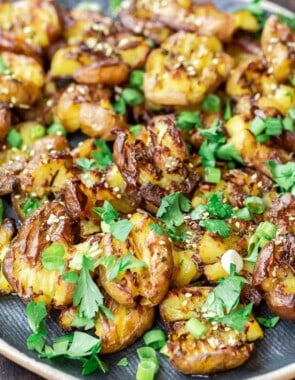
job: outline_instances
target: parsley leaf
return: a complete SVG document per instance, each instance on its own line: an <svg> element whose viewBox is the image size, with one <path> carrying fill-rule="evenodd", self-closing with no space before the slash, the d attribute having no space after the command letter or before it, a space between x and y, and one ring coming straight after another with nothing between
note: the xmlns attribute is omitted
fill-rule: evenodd
<svg viewBox="0 0 295 380"><path fill-rule="evenodd" d="M233 328L239 332L242 332L246 323L247 323L251 314L253 306L253 302L244 307L234 311L224 316L213 318L208 318L209 321L215 321L229 326Z"/></svg>
<svg viewBox="0 0 295 380"><path fill-rule="evenodd" d="M104 257L99 260L99 264L104 266L107 270L108 274L108 281L112 281L118 277L119 273L123 272L129 269L142 268L146 268L147 266L145 262L144 261L133 258L132 253L127 253L126 255L118 259L117 259L115 255L112 255Z"/></svg>
<svg viewBox="0 0 295 380"><path fill-rule="evenodd" d="M62 274L62 279L67 282L70 283L77 283L79 278L79 275L74 271L69 271L71 272L66 272Z"/></svg>
<svg viewBox="0 0 295 380"><path fill-rule="evenodd" d="M32 301L28 303L26 309L26 313L28 321L30 327L33 332L27 339L27 348L31 350L35 350L40 353L43 349L45 344L45 339L47 332L45 326L45 319L47 315L47 310L45 305L43 301L39 301L38 304Z"/></svg>
<svg viewBox="0 0 295 380"><path fill-rule="evenodd" d="M272 328L276 326L280 319L280 317L276 316L275 317L269 318L257 317L256 319L259 323L261 325L268 328Z"/></svg>
<svg viewBox="0 0 295 380"><path fill-rule="evenodd" d="M81 167L84 172L87 172L93 169L95 169L97 168L96 163L94 159L82 158L77 158L76 163Z"/></svg>
<svg viewBox="0 0 295 380"><path fill-rule="evenodd" d="M125 357L121 359L120 359L118 363L117 362L117 366L124 366L124 367L128 366L129 363L127 358Z"/></svg>
<svg viewBox="0 0 295 380"><path fill-rule="evenodd" d="M93 169L97 169L104 170L108 168L113 161L113 157L111 152L105 141L101 139L98 139L94 141L97 148L97 149L92 152L92 158L91 159L82 157L81 158L77 158L76 163L81 167L84 172L87 172Z"/></svg>
<svg viewBox="0 0 295 380"><path fill-rule="evenodd" d="M224 311L228 314L232 310L238 306L240 298L240 294L243 287L248 281L243 277L237 274L235 270L235 265L231 265L231 272L229 277L222 279L209 295L204 305L204 309L212 313L216 316L224 316Z"/></svg>
<svg viewBox="0 0 295 380"><path fill-rule="evenodd" d="M83 255L82 262L82 266L81 271L73 297L73 306L79 306L79 315L88 319L94 318L99 309L103 304L103 296L98 287L94 282L90 274L90 271L93 271L94 267L92 260Z"/></svg>
<svg viewBox="0 0 295 380"><path fill-rule="evenodd" d="M162 227L158 224L156 223L152 223L151 221L148 226L157 234L161 236L163 233L164 232Z"/></svg>
<svg viewBox="0 0 295 380"><path fill-rule="evenodd" d="M111 224L110 227L110 231L113 236L117 239L122 242L125 242L127 238L134 226L134 224L128 220L127 219L124 219L120 220Z"/></svg>
<svg viewBox="0 0 295 380"><path fill-rule="evenodd" d="M181 111L177 117L176 122L177 127L178 127L182 130L187 133L193 128L198 127L196 128L200 128L203 126L202 125L200 117L199 112L197 112Z"/></svg>
<svg viewBox="0 0 295 380"><path fill-rule="evenodd" d="M156 216L164 222L167 227L179 226L183 224L184 221L183 212L187 212L191 209L191 204L190 200L185 197L181 192L176 192L166 196L162 199L161 204L157 212Z"/></svg>
<svg viewBox="0 0 295 380"><path fill-rule="evenodd" d="M65 253L65 249L62 243L54 243L52 244L42 251L41 256L42 264L45 269L49 271L56 270L62 270L64 267L64 262L63 258Z"/></svg>
<svg viewBox="0 0 295 380"><path fill-rule="evenodd" d="M286 192L290 191L294 188L295 182L295 162L289 162L285 164L278 164L273 161L269 161L267 164L272 174L273 178L277 184L280 188L281 191Z"/></svg>
<svg viewBox="0 0 295 380"><path fill-rule="evenodd" d="M230 235L230 228L229 224L222 220L216 219L204 219L206 220L201 220L199 224L207 230L214 233L218 233L220 236L227 237Z"/></svg>
<svg viewBox="0 0 295 380"><path fill-rule="evenodd" d="M93 211L98 214L105 223L109 224L114 221L118 219L118 214L117 212L111 204L110 202L106 201L104 201L104 203L102 207L95 207L94 206Z"/></svg>
<svg viewBox="0 0 295 380"><path fill-rule="evenodd" d="M211 215L216 216L222 219L230 218L233 214L232 207L231 205L224 203L223 202L219 193L214 193L208 196L208 203L206 206L206 211Z"/></svg>

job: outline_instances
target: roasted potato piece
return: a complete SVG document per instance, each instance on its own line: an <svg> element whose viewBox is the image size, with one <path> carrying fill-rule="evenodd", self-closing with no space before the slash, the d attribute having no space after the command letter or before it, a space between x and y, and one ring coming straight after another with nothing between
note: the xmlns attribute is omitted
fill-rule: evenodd
<svg viewBox="0 0 295 380"><path fill-rule="evenodd" d="M291 233L295 234L295 227L293 218L295 215L295 196L289 193L286 193L277 199L267 211L265 218L274 224L279 227L280 233L283 234Z"/></svg>
<svg viewBox="0 0 295 380"><path fill-rule="evenodd" d="M278 81L284 81L295 74L295 33L285 24L281 24L277 16L270 16L266 22L262 33L261 40L262 49L267 61L269 68L269 72L271 72Z"/></svg>
<svg viewBox="0 0 295 380"><path fill-rule="evenodd" d="M56 108L56 115L59 121L63 124L67 131L74 132L79 129L88 136L95 137L99 137L109 141L115 138L111 131L117 127L124 127L124 122L121 116L119 116L115 113L109 100L109 92L100 91L86 86L71 84L63 93L60 98Z"/></svg>
<svg viewBox="0 0 295 380"><path fill-rule="evenodd" d="M8 294L12 292L14 290L13 289L6 279L3 273L2 264L5 255L9 248L12 238L15 233L15 229L13 221L10 219L4 219L2 224L0 227L0 295Z"/></svg>
<svg viewBox="0 0 295 380"><path fill-rule="evenodd" d="M259 30L259 24L256 17L248 11L246 10L239 10L235 12L234 11L235 27L236 29L240 29L251 32L258 32Z"/></svg>
<svg viewBox="0 0 295 380"><path fill-rule="evenodd" d="M253 285L263 292L264 297L269 307L274 313L282 318L295 322L295 267L294 263L295 251L295 235L290 233L291 234L281 235L280 239L269 243L262 249L256 263L253 275Z"/></svg>
<svg viewBox="0 0 295 380"><path fill-rule="evenodd" d="M199 35L203 35L214 36L223 41L228 41L231 37L234 31L235 25L234 17L230 14L223 13L215 8L213 4L209 3L201 4L196 4L189 0L179 1L174 0L166 2L164 7L160 0L155 0L147 2L142 0L132 0L127 7L122 8L119 16L122 23L126 28L131 30L136 33L142 33L153 38L157 29L159 37L155 36L156 41L163 41L165 37L169 33L169 29L176 30L182 30L195 33ZM164 25L168 27L168 31L164 29Z"/></svg>
<svg viewBox="0 0 295 380"><path fill-rule="evenodd" d="M107 294L104 298L104 304L112 313L114 317L113 321L103 316L96 317L95 326L95 334L102 339L102 345L101 354L108 354L119 351L130 346L132 344L147 330L153 325L155 311L154 308L138 305L132 308L121 305L116 302L110 297ZM75 313L75 308L72 308L62 311L60 318L61 327L66 330L70 329Z"/></svg>
<svg viewBox="0 0 295 380"><path fill-rule="evenodd" d="M18 176L21 186L22 191L35 194L36 196L41 197L50 191L57 192L61 190L67 178L72 176L71 170L72 168L72 158L69 152L64 151L58 152L59 151L45 152L46 153L39 154L32 158L28 163L23 171Z"/></svg>
<svg viewBox="0 0 295 380"><path fill-rule="evenodd" d="M263 337L263 332L252 315L241 333L231 327L225 326L219 323L209 322L206 318L207 316L202 307L207 297L214 288L206 287L185 287L179 290L174 290L170 291L160 305L160 313L168 332L168 342L167 347L171 364L183 373L200 375L209 374L238 367L248 360L254 347L252 341ZM187 321L192 317L197 318L201 323L205 324L208 329L204 336L198 339L194 338L192 334L187 331L185 327Z"/></svg>
<svg viewBox="0 0 295 380"><path fill-rule="evenodd" d="M8 69L0 73L0 102L13 106L24 108L28 107L37 101L41 96L41 91L44 83L45 77L42 66L33 58L8 52L2 52L0 57Z"/></svg>
<svg viewBox="0 0 295 380"><path fill-rule="evenodd" d="M30 148L30 154L31 156L40 154L45 152L46 151L50 152L51 151L61 151L68 150L69 148L69 144L67 140L64 136L54 135L49 135L51 136L46 136L34 141Z"/></svg>
<svg viewBox="0 0 295 380"><path fill-rule="evenodd" d="M158 206L163 195L171 192L180 191L188 193L194 188L197 178L196 174L193 169L193 165L189 163L189 155L184 141L181 136L180 131L176 128L174 118L170 116L161 116L153 119L144 132L136 138L127 130L117 132L117 136L114 146L114 160L122 175L127 184L134 188L138 189L139 193L146 202Z"/></svg>
<svg viewBox="0 0 295 380"><path fill-rule="evenodd" d="M141 305L145 305L150 307L158 304L163 298L168 290L172 273L173 265L172 249L171 244L166 234L159 235L150 227L150 223L155 223L155 220L145 212L141 211L133 214L129 220L134 226L125 242L121 242L108 233L104 235L100 243L100 247L103 251L102 256L107 256L114 255L118 258L125 256L130 251L135 258L142 260L146 263L146 267L131 269L121 273L120 272L118 277L112 281L108 281L108 271L104 266L100 265L98 269L99 279L102 286L109 295L118 303L130 307L134 307L139 299Z"/></svg>
<svg viewBox="0 0 295 380"><path fill-rule="evenodd" d="M43 48L47 47L53 41L60 36L62 27L57 9L53 1L51 0L20 0L22 1L10 2L1 2L0 7L0 22L1 28L9 39L19 41L17 47L23 46L21 53L27 54L29 53L40 54Z"/></svg>
<svg viewBox="0 0 295 380"><path fill-rule="evenodd" d="M161 48L153 50L148 58L144 78L144 92L147 100L155 105L168 106L193 106L198 104L202 101L206 94L215 90L228 76L233 65L233 61L230 56L222 52L222 45L216 37L197 37L192 33L178 32L166 40L161 46Z"/></svg>
<svg viewBox="0 0 295 380"><path fill-rule="evenodd" d="M25 220L4 258L3 263L3 271L6 278L15 291L24 301L28 302L29 300L42 301L49 307L52 305L57 308L64 307L71 304L75 285L62 280L60 271L56 270L48 271L42 266L41 255L42 251L53 242L58 242L64 245L66 251L68 246L73 245L75 233L73 226L73 222L67 214L63 205L57 202L47 203Z"/></svg>
<svg viewBox="0 0 295 380"><path fill-rule="evenodd" d="M199 258L195 251L191 249L184 249L178 248L174 244L172 254L173 252L173 272L171 282L171 288L180 288L187 285L196 280L200 277L202 273L200 269L198 264L199 262Z"/></svg>
<svg viewBox="0 0 295 380"><path fill-rule="evenodd" d="M119 56L123 62L132 68L142 68L145 64L147 57L150 52L151 48L143 37L124 34L123 35L119 34L117 38L118 42L117 43L116 51Z"/></svg>
<svg viewBox="0 0 295 380"><path fill-rule="evenodd" d="M11 114L10 110L4 107L1 107L0 110L0 142L2 139L3 141L6 136L10 128L11 124Z"/></svg>

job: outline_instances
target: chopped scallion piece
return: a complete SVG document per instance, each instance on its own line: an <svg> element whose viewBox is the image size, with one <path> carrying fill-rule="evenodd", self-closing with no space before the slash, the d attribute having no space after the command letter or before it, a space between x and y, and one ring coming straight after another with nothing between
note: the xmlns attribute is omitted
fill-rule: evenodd
<svg viewBox="0 0 295 380"><path fill-rule="evenodd" d="M61 123L57 122L55 122L49 126L47 131L48 135L55 135L66 136L67 132L65 128Z"/></svg>
<svg viewBox="0 0 295 380"><path fill-rule="evenodd" d="M263 121L260 117L256 116L253 120L249 127L249 130L256 136L260 135L265 129L266 128L264 120Z"/></svg>
<svg viewBox="0 0 295 380"><path fill-rule="evenodd" d="M164 332L160 329L154 329L149 331L144 334L143 339L146 345L147 346L157 350L163 347L166 343L166 337Z"/></svg>
<svg viewBox="0 0 295 380"><path fill-rule="evenodd" d="M289 108L288 115L293 119L291 120L295 120L295 108L291 108L290 110Z"/></svg>
<svg viewBox="0 0 295 380"><path fill-rule="evenodd" d="M207 333L208 329L206 325L205 325L197 319L193 317L189 319L185 326L185 329L190 333L197 339L201 338L202 337Z"/></svg>
<svg viewBox="0 0 295 380"><path fill-rule="evenodd" d="M137 349L137 353L140 360L141 361L150 361L154 362L156 366L156 370L160 369L159 368L159 365L157 356L156 352L153 348L149 347L139 347L141 348Z"/></svg>
<svg viewBox="0 0 295 380"><path fill-rule="evenodd" d="M250 212L257 214L261 214L265 211L266 207L262 198L254 196L250 197L248 197L244 200L244 204Z"/></svg>
<svg viewBox="0 0 295 380"><path fill-rule="evenodd" d="M232 117L231 102L232 101L228 98L226 101L226 106L224 114L224 120L227 121Z"/></svg>
<svg viewBox="0 0 295 380"><path fill-rule="evenodd" d="M143 103L144 99L143 95L137 90L132 88L125 88L122 92L122 97L125 102L129 105L133 106L138 105Z"/></svg>
<svg viewBox="0 0 295 380"><path fill-rule="evenodd" d="M20 134L15 128L11 128L6 137L6 141L13 147L18 148L21 146L23 140Z"/></svg>
<svg viewBox="0 0 295 380"><path fill-rule="evenodd" d="M139 363L136 375L136 380L153 380L156 372L157 370L156 364L152 361L145 360L140 362Z"/></svg>
<svg viewBox="0 0 295 380"><path fill-rule="evenodd" d="M294 132L295 130L294 122L293 121L291 117L285 117L282 122L283 126L283 129L287 131Z"/></svg>
<svg viewBox="0 0 295 380"><path fill-rule="evenodd" d="M265 124L266 129L265 131L267 135L272 136L278 136L282 134L283 128L281 120L277 118L272 118L268 117L267 119L266 117Z"/></svg>
<svg viewBox="0 0 295 380"><path fill-rule="evenodd" d="M161 351L159 351L161 355L162 353L162 355L170 357L168 350L168 347L166 343L160 350Z"/></svg>
<svg viewBox="0 0 295 380"><path fill-rule="evenodd" d="M192 128L197 127L201 127L201 120L198 112L181 111L177 117L177 126L185 132L189 132Z"/></svg>
<svg viewBox="0 0 295 380"><path fill-rule="evenodd" d="M216 184L220 182L221 178L221 170L217 168L210 167L206 167L204 171L204 178L205 182L212 183Z"/></svg>
<svg viewBox="0 0 295 380"><path fill-rule="evenodd" d="M126 113L126 105L124 100L122 97L120 98L113 104L113 108L114 110L118 115L122 115Z"/></svg>
<svg viewBox="0 0 295 380"><path fill-rule="evenodd" d="M260 143L265 143L269 141L270 139L269 135L267 134L262 134L258 136L256 136L256 141Z"/></svg>
<svg viewBox="0 0 295 380"><path fill-rule="evenodd" d="M244 208L239 209L234 212L234 216L238 217L237 218L249 221L252 219L251 216L251 215L248 208L246 207Z"/></svg>
<svg viewBox="0 0 295 380"><path fill-rule="evenodd" d="M132 87L136 88L141 90L143 87L143 74L144 74L143 70L133 70L130 75L130 79L129 82Z"/></svg>

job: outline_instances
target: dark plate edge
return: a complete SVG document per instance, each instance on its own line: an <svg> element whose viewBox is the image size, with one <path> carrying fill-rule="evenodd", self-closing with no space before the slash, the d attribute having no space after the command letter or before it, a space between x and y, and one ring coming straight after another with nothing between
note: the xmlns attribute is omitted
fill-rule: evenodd
<svg viewBox="0 0 295 380"><path fill-rule="evenodd" d="M0 354L8 359L42 377L49 380L77 380L77 378L64 372L50 366L26 355L17 349L10 345L0 337ZM277 370L266 373L262 375L248 378L252 380L265 380L266 378L269 380L292 380L295 376L295 361L294 363L283 367ZM287 16L295 16L295 13L279 5L266 0L262 0L261 4L263 8L271 13L279 13L284 14ZM239 0L248 3L252 0Z"/></svg>

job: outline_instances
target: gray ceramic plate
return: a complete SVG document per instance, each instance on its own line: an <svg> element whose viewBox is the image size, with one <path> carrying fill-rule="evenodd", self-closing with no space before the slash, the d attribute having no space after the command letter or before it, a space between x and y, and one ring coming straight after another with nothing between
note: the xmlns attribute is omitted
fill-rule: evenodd
<svg viewBox="0 0 295 380"><path fill-rule="evenodd" d="M80 364L72 361L63 361L59 360L53 361L39 360L36 354L26 348L26 339L30 332L25 314L25 306L16 296L0 297L0 353L10 359L43 377L54 380L84 379L80 374ZM265 331L265 339L256 344L256 348L250 360L240 368L221 374L215 375L209 378L217 380L255 379L280 380L295 378L295 325L281 320L276 328ZM135 379L138 360L135 349L144 343L140 340L128 349L104 358L111 371L106 375L97 372L86 379L115 380L121 378L125 380ZM182 380L191 378L175 371L166 358L160 356L160 370L156 380ZM224 10L232 10L240 8L246 3L241 0L215 0L216 4ZM49 337L55 337L62 334L54 318L48 322ZM286 10L270 2L264 1L263 6L272 13L282 13L289 14ZM129 361L128 367L119 367L115 364L123 357L128 357ZM71 0L58 1L69 8L79 1ZM256 313L263 317L269 313L263 305ZM100 1L101 9L106 9L107 1Z"/></svg>

